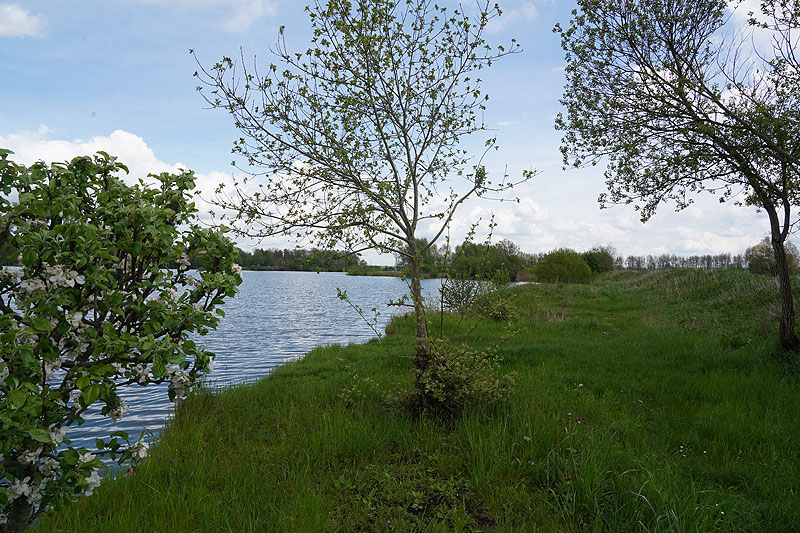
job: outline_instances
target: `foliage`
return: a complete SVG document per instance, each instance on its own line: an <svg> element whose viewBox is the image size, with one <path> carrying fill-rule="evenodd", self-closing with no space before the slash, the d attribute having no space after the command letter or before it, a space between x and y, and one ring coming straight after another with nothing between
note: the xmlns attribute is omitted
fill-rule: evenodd
<svg viewBox="0 0 800 533"><path fill-rule="evenodd" d="M616 252L611 246L596 246L581 255L582 257L589 267L594 275L612 271L615 265Z"/></svg>
<svg viewBox="0 0 800 533"><path fill-rule="evenodd" d="M216 203L232 212L235 225L242 233L257 236L287 234L313 242L323 248L358 252L367 248L395 254L408 259L411 296L417 318L417 362L424 367L428 349L425 311L419 280L426 250L445 232L457 208L470 197L508 190L513 185L504 178L493 184L480 160L475 161L459 144L464 137L484 130L483 113L487 96L482 91L478 73L498 59L519 49L513 40L509 49L491 46L483 36L490 21L502 13L487 0L479 2L477 18L460 7L450 10L426 0L328 0L324 5L316 0L308 9L313 37L309 48L301 54L288 51L282 26L275 54L279 62L262 69L226 57L209 68L199 67L199 89L211 106L229 112L241 134L232 151L244 157L252 176L262 176L258 183L245 180L236 184L234 192L221 190ZM433 235L422 248L418 247L418 232L423 223ZM485 140L486 151L496 146L493 138Z"/></svg>
<svg viewBox="0 0 800 533"><path fill-rule="evenodd" d="M515 281L522 265L521 254L518 247L510 241L504 240L496 244L484 243L480 244L467 241L456 247L449 270L463 277L471 279L491 279L501 272L505 272L506 277Z"/></svg>
<svg viewBox="0 0 800 533"><path fill-rule="evenodd" d="M269 270L341 272L359 266L361 262L356 255L333 250L306 249L262 249L258 248L250 252L239 250L239 264L246 270Z"/></svg>
<svg viewBox="0 0 800 533"><path fill-rule="evenodd" d="M592 276L592 272L588 265L581 255L570 249L563 248L552 251L541 258L534 268L535 276L537 281L549 283L588 283Z"/></svg>
<svg viewBox="0 0 800 533"><path fill-rule="evenodd" d="M66 164L20 166L8 159L10 151L0 149L0 245L8 245L19 251L22 266L0 269L0 437L0 517L9 531L20 531L37 515L83 494L90 495L100 482L101 455L123 462L142 458L147 448L142 440L131 445L125 433L113 432L109 438L96 440L97 449L74 448L66 435L71 426L80 425L87 410L94 406L113 421L123 418L128 408L117 393L120 386L169 383L169 399L183 398L199 377L211 370L214 356L189 338L190 334L204 334L218 323L216 307L235 293L240 280L234 247L221 230L207 230L193 223L195 210L190 196L195 181L192 172L152 176L157 186L127 186L116 175L127 168L102 151L95 157L79 157ZM197 279L188 272L189 254L195 254L205 266ZM165 268L175 261L179 266L176 272Z"/></svg>
<svg viewBox="0 0 800 533"><path fill-rule="evenodd" d="M792 0L765 0L761 14L750 22L770 38L771 50L756 49L756 40L748 38L728 10L727 0L699 0L690 2L627 0L579 0L568 30L557 26L566 55L566 84L562 102L567 110L557 118L556 127L564 132L562 147L565 163L577 166L607 161L605 176L609 193L600 196L601 204L633 203L646 221L663 202L672 202L681 210L692 203L692 193L705 190L720 195L720 200L754 205L767 213L781 288L782 310L779 335L784 348L800 351L800 341L794 331L795 314L784 244L795 221L792 212L799 200L800 166L800 63L795 53L795 33L800 22L800 6Z"/></svg>
<svg viewBox="0 0 800 533"><path fill-rule="evenodd" d="M778 271L774 251L769 237L765 237L762 241L748 248L745 253L745 259L748 269L751 273L778 276ZM795 245L788 241L785 245L787 260L789 271L792 276L797 276L800 272L800 253Z"/></svg>
<svg viewBox="0 0 800 533"><path fill-rule="evenodd" d="M426 368L418 370L417 382L423 387L414 387L403 400L407 407L414 413L427 413L445 417L459 417L467 405L477 402L484 403L491 403L504 399L514 388L514 375L501 373L497 345L483 350L476 350L464 343L454 344L445 339L431 339L431 357Z"/></svg>
<svg viewBox="0 0 800 533"><path fill-rule="evenodd" d="M427 416L412 419L385 412L381 395L411 373L410 361L376 357L380 343L320 347L255 384L193 395L181 404L144 465L131 474L106 482L91 496L44 520L41 531L157 531L168 522L170 531L411 531L745 531L796 532L800 523L800 479L797 374L788 374L770 358L776 346L771 322L760 318L777 310L775 280L743 271L682 269L665 272L614 272L601 275L591 286L539 284L511 288L521 313L521 332L500 346L502 372L516 371L515 389L502 404L472 406L446 427ZM404 355L413 355L414 322L404 317L383 341ZM482 321L466 342L474 352L499 342L502 332L492 321ZM346 401L339 395L353 383L353 373L377 385ZM446 315L445 334L454 339L474 322ZM724 342L736 330L748 342L735 349Z"/></svg>

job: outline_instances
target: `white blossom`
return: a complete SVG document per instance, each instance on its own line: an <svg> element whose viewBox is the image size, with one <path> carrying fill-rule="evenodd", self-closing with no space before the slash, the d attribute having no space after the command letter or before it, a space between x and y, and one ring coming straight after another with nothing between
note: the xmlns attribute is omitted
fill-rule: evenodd
<svg viewBox="0 0 800 533"><path fill-rule="evenodd" d="M133 457L136 459L142 459L146 457L148 452L149 443L141 439L133 446Z"/></svg>
<svg viewBox="0 0 800 533"><path fill-rule="evenodd" d="M68 318L68 321L73 328L77 328L81 323L83 317L83 313L81 311L70 314Z"/></svg>
<svg viewBox="0 0 800 533"><path fill-rule="evenodd" d="M89 452L84 453L80 454L79 459L79 463L88 463L94 460L95 459L95 455Z"/></svg>
<svg viewBox="0 0 800 533"><path fill-rule="evenodd" d="M59 462L53 458L47 457L40 463L38 468L40 473L44 476L49 476L57 470Z"/></svg>
<svg viewBox="0 0 800 533"><path fill-rule="evenodd" d="M120 400L120 404L112 409L109 413L109 416L115 423L120 421L128 411L128 407L124 400Z"/></svg>
<svg viewBox="0 0 800 533"><path fill-rule="evenodd" d="M95 468L89 476L85 478L86 484L87 482L87 487L84 492L85 495L88 496L92 495L94 489L100 485L102 480L99 474L99 469Z"/></svg>
<svg viewBox="0 0 800 533"><path fill-rule="evenodd" d="M13 500L21 496L29 496L31 492L31 488L29 484L31 478L28 476L23 479L15 479L12 483L8 488L8 492L11 500Z"/></svg>
<svg viewBox="0 0 800 533"><path fill-rule="evenodd" d="M181 253L181 254L178 260L177 259L178 267L178 271L186 270L190 267L191 263L189 258L185 251Z"/></svg>
<svg viewBox="0 0 800 533"><path fill-rule="evenodd" d="M36 450L28 450L19 455L18 459L20 463L25 464L31 464L38 461L40 455L42 451L42 447L40 447Z"/></svg>
<svg viewBox="0 0 800 533"><path fill-rule="evenodd" d="M48 430L51 438L52 442L57 445L61 443L64 439L68 431L69 427L67 426L58 427L54 426L50 426L52 427Z"/></svg>
<svg viewBox="0 0 800 533"><path fill-rule="evenodd" d="M52 361L47 361L44 363L45 379L50 379L57 370L61 368L63 362L59 359L56 359Z"/></svg>
<svg viewBox="0 0 800 533"><path fill-rule="evenodd" d="M234 262L231 269L234 274L241 274L242 270L242 268L239 264L235 264Z"/></svg>

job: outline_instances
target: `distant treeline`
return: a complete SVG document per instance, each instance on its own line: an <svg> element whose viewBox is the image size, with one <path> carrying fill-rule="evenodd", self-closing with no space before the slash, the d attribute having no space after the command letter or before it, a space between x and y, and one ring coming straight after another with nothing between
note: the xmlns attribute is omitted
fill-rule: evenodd
<svg viewBox="0 0 800 533"><path fill-rule="evenodd" d="M240 258L239 263L243 269L252 270L314 271L331 272L344 272L366 263L354 254L328 250L313 249L309 250L296 248L294 249L255 249L252 253L239 250Z"/></svg>

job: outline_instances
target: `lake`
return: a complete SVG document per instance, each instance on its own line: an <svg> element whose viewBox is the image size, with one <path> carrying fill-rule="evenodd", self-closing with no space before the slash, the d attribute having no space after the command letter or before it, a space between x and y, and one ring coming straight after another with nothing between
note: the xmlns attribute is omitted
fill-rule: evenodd
<svg viewBox="0 0 800 533"><path fill-rule="evenodd" d="M337 288L346 291L350 300L363 309L367 318L373 319L372 307L381 312L376 329L383 331L392 314L403 313L405 309L385 305L391 300L396 300L408 292L407 282L395 277L348 276L342 273L283 272L243 271L238 295L226 302L222 308L226 313L215 330L195 340L216 354L214 370L207 380L208 387L217 388L236 383L256 381L266 376L278 365L299 358L316 346L365 342L376 335L351 306L337 297ZM90 410L83 425L71 429L68 436L76 447L95 448L94 439L108 436L111 431L125 430L134 442L145 429L157 434L171 415L174 406L167 398L167 384L143 387L130 385L119 392L130 408L124 419L116 424L99 413L99 408ZM439 280L423 280L423 291L431 297L438 294Z"/></svg>

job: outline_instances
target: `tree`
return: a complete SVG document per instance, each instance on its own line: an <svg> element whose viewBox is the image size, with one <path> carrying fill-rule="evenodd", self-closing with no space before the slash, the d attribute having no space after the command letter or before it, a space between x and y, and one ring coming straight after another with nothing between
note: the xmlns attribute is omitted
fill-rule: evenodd
<svg viewBox="0 0 800 533"><path fill-rule="evenodd" d="M582 257L594 274L598 274L612 271L614 268L616 256L616 250L611 246L595 246L588 251L583 253Z"/></svg>
<svg viewBox="0 0 800 533"><path fill-rule="evenodd" d="M732 200L765 210L770 224L770 237L779 275L782 307L779 335L782 346L798 352L800 343L795 332L795 312L784 244L794 222L791 208L797 205L800 161L800 82L791 31L798 28L798 2L786 0L766 1L762 6L762 22L750 21L774 39L771 53L746 48L754 42L733 28L727 0L680 1L676 0L615 0L600 2L581 0L567 31L558 26L566 56L566 84L562 101L567 110L557 118L556 127L564 132L562 147L565 163L577 166L608 160L605 178L609 192L600 197L601 204L634 203L645 222L662 202L673 201L679 210L692 203L692 193L703 190L721 194L720 201Z"/></svg>
<svg viewBox="0 0 800 533"><path fill-rule="evenodd" d="M203 335L219 321L214 311L226 296L233 296L240 281L234 246L219 230L208 230L193 224L195 209L191 201L194 179L191 172L153 176L158 187L127 186L115 175L128 169L103 152L94 158L79 157L66 164L36 164L28 168L9 161L9 150L0 150L0 247L8 245L19 251L21 266L0 268L0 513L0 523L9 532L23 531L40 513L91 492L100 482L98 456L107 455L121 462L143 458L146 447L142 440L131 445L125 432L113 432L109 438L96 440L97 450L73 447L66 435L70 427L83 423L83 414L93 405L101 406L101 412L114 421L121 419L128 408L117 393L120 386L146 385L169 382L169 399L183 397L199 376L211 371L214 356L189 338L190 333ZM197 279L187 272L190 254L197 256L205 266Z"/></svg>
<svg viewBox="0 0 800 533"><path fill-rule="evenodd" d="M460 145L461 138L485 129L481 117L488 97L482 93L478 72L519 47L512 41L510 49L489 46L483 36L488 22L501 14L499 7L483 1L475 19L461 8L450 11L427 0L330 0L323 6L318 1L308 8L313 34L311 45L304 53L290 53L284 41L284 28L280 29L275 55L281 65L271 64L263 71L226 57L206 70L199 62L200 91L212 107L230 112L241 135L232 150L246 159L248 176L229 193L221 192L216 203L234 212L233 221L244 235L260 236L283 234L307 239L327 249L344 249L352 253L372 248L408 259L410 288L416 316L416 370L421 373L429 361L428 332L420 285L420 262L446 229L458 207L470 197L509 189L506 181L491 183L479 157L476 163ZM432 237L420 248L418 238L421 225L431 225ZM494 139L486 140L486 151L495 146ZM447 179L456 176L461 179L457 186ZM257 183L255 191L246 190Z"/></svg>
<svg viewBox="0 0 800 533"><path fill-rule="evenodd" d="M776 261L769 238L765 237L762 241L753 246L748 248L745 253L745 259L748 269L751 273L778 276L778 271ZM795 245L788 241L785 245L787 261L790 275L795 276L800 272L800 253Z"/></svg>
<svg viewBox="0 0 800 533"><path fill-rule="evenodd" d="M592 272L589 266L580 254L570 249L562 248L548 253L535 265L535 274L537 281L553 283L587 283L591 280Z"/></svg>

